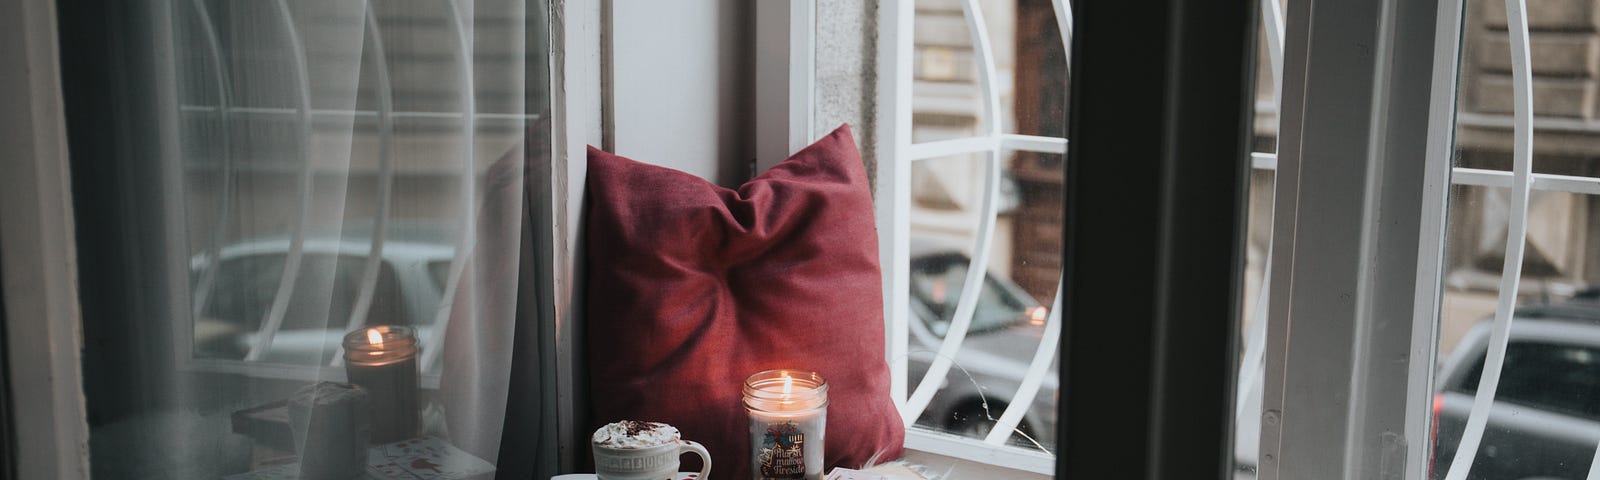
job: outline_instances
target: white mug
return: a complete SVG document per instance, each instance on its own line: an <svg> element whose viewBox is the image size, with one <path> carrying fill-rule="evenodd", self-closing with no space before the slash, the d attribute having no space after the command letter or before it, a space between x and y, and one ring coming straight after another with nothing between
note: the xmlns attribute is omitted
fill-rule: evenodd
<svg viewBox="0 0 1600 480"><path fill-rule="evenodd" d="M704 465L699 473L698 479L707 479L711 469L711 459L707 450L697 442L679 439L675 441L658 445L640 448L616 448L592 444L597 477L601 480L675 480L679 471L681 454L694 452L701 457Z"/></svg>

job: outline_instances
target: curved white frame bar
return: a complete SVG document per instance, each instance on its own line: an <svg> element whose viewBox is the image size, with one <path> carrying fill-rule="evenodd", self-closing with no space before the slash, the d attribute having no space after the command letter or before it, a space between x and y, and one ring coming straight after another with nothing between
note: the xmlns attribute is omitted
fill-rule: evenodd
<svg viewBox="0 0 1600 480"><path fill-rule="evenodd" d="M1065 276L1058 276L1058 284L1045 329L1020 386L983 442L992 445L1004 445L1021 422L1022 417L1032 405L1043 383L1044 378L1049 372L1049 366L1057 356L1061 333L1061 310ZM1063 0L1053 0L1053 5L1061 41L1070 67L1072 8ZM1011 135L1002 137L1002 147L1006 147L1007 139L1017 143L1013 147L1037 147L1041 149L1059 149L1059 153L1066 155L1067 139L1061 138ZM1039 142L1023 146L1023 142Z"/></svg>
<svg viewBox="0 0 1600 480"><path fill-rule="evenodd" d="M221 201L212 228L206 254L206 263L197 282L192 296L191 319L199 319L210 298L221 261L220 254L225 231L231 222L234 197L234 160L232 154L230 112L232 105L232 92L221 52L220 40L208 8L203 0L192 0L193 5L204 34L207 53L213 65L214 80L218 89L218 105L216 110L222 125L219 138L222 167Z"/></svg>
<svg viewBox="0 0 1600 480"><path fill-rule="evenodd" d="M1246 335L1245 348L1241 361L1235 401L1235 413L1236 419L1252 413L1244 411L1249 395L1255 395L1265 371L1265 354L1267 313L1272 273L1272 249L1269 241L1261 285L1252 315L1252 324ZM1275 110L1281 112L1284 28L1284 20L1281 6L1277 0L1260 0L1259 5L1267 42L1269 66L1272 72L1273 88L1273 105ZM1277 153L1251 153L1252 169L1275 170L1277 165Z"/></svg>
<svg viewBox="0 0 1600 480"><path fill-rule="evenodd" d="M988 142L992 144L987 161L987 174L984 185L984 197L978 211L978 232L963 288L951 324L929 369L910 396L901 412L904 425L911 426L930 403L957 355L968 331L987 273L989 254L994 234L997 213L1001 164L999 142L1002 127L999 117L1000 109L996 73L989 36L981 10L974 0L964 0L963 9L973 40L975 54L982 70L980 88L985 99L983 116L988 128Z"/></svg>
<svg viewBox="0 0 1600 480"><path fill-rule="evenodd" d="M375 76L379 107L378 124L379 143L378 186L378 204L369 246L369 251L364 265L357 298L344 331L351 332L361 327L371 307L382 264L382 256L392 204L393 170L393 141L394 134L392 85L383 37L370 0L365 7L366 34L372 45L376 67ZM343 347L341 342L330 365L338 366L343 364Z"/></svg>
<svg viewBox="0 0 1600 480"><path fill-rule="evenodd" d="M300 127L299 137L301 145L302 168L299 188L300 194L288 253L285 260L285 264L274 299L255 340L244 361L259 361L267 352L283 321L304 256L304 243L310 215L314 173L310 151L310 141L312 126L311 89L308 71L307 57L303 42L286 0L276 0L274 4L287 35L296 62L291 62L299 93L300 100L298 108Z"/></svg>
<svg viewBox="0 0 1600 480"><path fill-rule="evenodd" d="M900 145L901 161L905 163L951 155L988 152L991 156L991 165L998 167L1000 151L1011 150L1065 154L1068 147L1068 140L1063 138L1001 133L990 111L998 111L998 95L993 95L994 71L980 10L971 0L963 3L969 27L973 32L976 55L984 72L979 76L985 99L985 120L991 120L985 136ZM1049 342L1051 335L1047 333L1046 341L1042 341L1026 376L1023 386L984 441L991 445L1003 445L1024 414L1054 356L1054 345ZM931 399L930 380L941 378L946 374L970 324L970 313L961 310L967 301L963 298L958 305L956 316L929 373L918 385L917 392L929 398L919 398L915 392L902 410L903 418L910 427ZM1261 0L1260 6L1266 32L1270 65L1274 84L1273 104L1281 104L1282 65L1284 20L1281 6L1275 0ZM1248 366L1242 373L1241 392L1250 391L1264 365L1264 316L1269 287L1264 285L1257 299L1256 325L1248 335L1244 364ZM1070 56L1071 8L1065 1L1057 0L1053 4L1066 49ZM1252 153L1252 168L1274 171L1277 156L1272 153ZM987 242L980 236L974 255L974 265L987 260ZM1058 322L1060 306L1052 307L1051 322ZM978 270L969 269L967 283L974 284ZM995 213L985 205L984 220L992 219ZM1268 272L1272 257L1270 249L1267 256ZM1051 355L1039 357L1047 349ZM1015 401L1025 397L1030 401Z"/></svg>
<svg viewBox="0 0 1600 480"><path fill-rule="evenodd" d="M1242 356L1236 390L1235 405L1235 418L1241 418L1250 413L1245 411L1247 395L1255 395L1261 385L1258 383L1265 373L1265 355L1267 311L1270 292L1270 281L1272 270L1272 253L1270 245L1265 260L1265 266L1260 289L1252 315L1252 325L1246 336L1245 350Z"/></svg>
<svg viewBox="0 0 1600 480"><path fill-rule="evenodd" d="M1532 171L1532 103L1529 34L1526 0L1505 0L1510 35L1513 84L1514 125L1511 217L1508 230L1502 275L1486 360L1466 427L1446 476L1446 480L1465 480L1476 457L1500 380L1520 278L1527 230L1527 215L1533 182Z"/></svg>
<svg viewBox="0 0 1600 480"><path fill-rule="evenodd" d="M1043 383L1044 378L1049 372L1049 366L1056 357L1061 336L1061 308L1063 293L1063 278L1058 277L1058 286L1048 317L1043 334L1019 389L983 441L991 445L1004 445L1019 424L1023 415L1029 410Z"/></svg>
<svg viewBox="0 0 1600 480"><path fill-rule="evenodd" d="M1070 40L1072 36L1073 26L1073 15L1071 5L1065 0L1053 0L1052 3L1055 15L1059 33L1062 39L1064 47L1064 56L1070 68L1070 63L1072 50Z"/></svg>
<svg viewBox="0 0 1600 480"><path fill-rule="evenodd" d="M998 184L1001 173L1003 152L1008 150L1058 154L1065 154L1069 145L1066 138L1004 133L999 114L1000 108L997 73L987 30L980 6L970 0L963 3L963 12L972 36L975 54L981 70L979 86L984 100L982 113L986 128L983 136L901 145L900 163L904 166L916 161L960 154L986 153L988 165L983 202L977 212L979 227L965 284L977 288L964 288L951 325L929 370L902 406L903 421L910 427L926 408L959 352L976 308L977 297L986 278L998 206ZM998 425L984 441L993 445L1003 445L1038 393L1059 344L1059 285L1056 304L1052 309L1046 337L1036 349L1035 357L1016 396L998 421ZM1071 10L1069 5L1059 0L1053 3L1064 47L1070 55Z"/></svg>
<svg viewBox="0 0 1600 480"><path fill-rule="evenodd" d="M463 157L462 186L463 217L446 283L428 338L423 339L420 368L427 372L440 358L457 290L476 237L476 164L475 160L476 102L472 37L468 35L459 0L450 0L447 9L456 32L462 79L462 153ZM476 315L476 302L469 302L470 315Z"/></svg>
<svg viewBox="0 0 1600 480"><path fill-rule="evenodd" d="M1600 480L1600 445L1597 445L1597 450L1594 456L1589 470L1586 476L1586 480Z"/></svg>
<svg viewBox="0 0 1600 480"><path fill-rule="evenodd" d="M1283 74L1284 27L1285 23L1282 6L1275 0L1260 0L1261 13L1266 37L1273 84L1273 105L1276 111L1281 112L1281 101Z"/></svg>
<svg viewBox="0 0 1600 480"><path fill-rule="evenodd" d="M1597 450L1591 462L1590 468L1586 476L1586 480L1600 480L1600 445L1597 445Z"/></svg>

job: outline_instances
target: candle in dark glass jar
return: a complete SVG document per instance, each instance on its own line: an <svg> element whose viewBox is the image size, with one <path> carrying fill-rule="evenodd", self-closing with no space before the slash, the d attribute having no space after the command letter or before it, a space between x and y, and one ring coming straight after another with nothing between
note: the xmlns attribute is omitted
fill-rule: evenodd
<svg viewBox="0 0 1600 480"><path fill-rule="evenodd" d="M349 383L360 386L368 392L371 406L371 443L384 444L416 437L420 432L420 423L417 341L413 328L401 326L378 326L350 332L343 338L344 358Z"/></svg>

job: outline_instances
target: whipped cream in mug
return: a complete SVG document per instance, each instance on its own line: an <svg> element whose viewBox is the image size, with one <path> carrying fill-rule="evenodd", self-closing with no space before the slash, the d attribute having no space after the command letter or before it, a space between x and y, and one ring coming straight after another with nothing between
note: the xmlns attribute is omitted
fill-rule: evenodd
<svg viewBox="0 0 1600 480"><path fill-rule="evenodd" d="M603 426L594 432L591 441L597 476L600 480L660 480L677 478L680 465L679 455L693 453L701 457L703 465L697 477L703 479L708 478L711 465L710 455L700 443L681 439L680 430L665 423L624 420Z"/></svg>
<svg viewBox="0 0 1600 480"><path fill-rule="evenodd" d="M596 445L612 448L625 449L634 449L652 447L672 443L677 443L681 436L679 430L665 423L624 420L603 426L595 431L591 440Z"/></svg>

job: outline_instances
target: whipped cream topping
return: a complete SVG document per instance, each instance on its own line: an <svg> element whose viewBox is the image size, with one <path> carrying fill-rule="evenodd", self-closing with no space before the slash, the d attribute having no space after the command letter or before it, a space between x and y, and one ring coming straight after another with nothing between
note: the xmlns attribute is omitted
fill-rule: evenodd
<svg viewBox="0 0 1600 480"><path fill-rule="evenodd" d="M595 431L592 437L592 442L597 445L613 448L626 449L646 448L671 443L676 443L681 437L680 432L675 427L662 423L625 420L603 426Z"/></svg>

